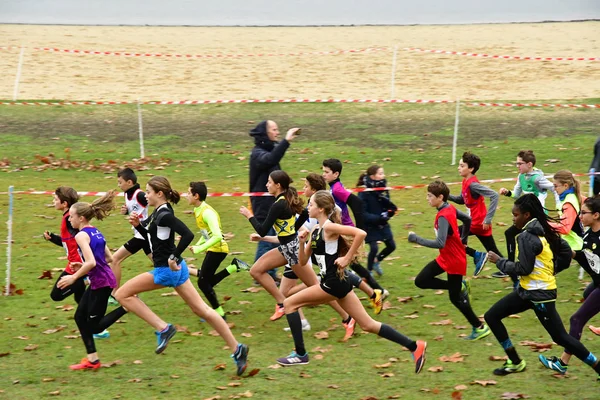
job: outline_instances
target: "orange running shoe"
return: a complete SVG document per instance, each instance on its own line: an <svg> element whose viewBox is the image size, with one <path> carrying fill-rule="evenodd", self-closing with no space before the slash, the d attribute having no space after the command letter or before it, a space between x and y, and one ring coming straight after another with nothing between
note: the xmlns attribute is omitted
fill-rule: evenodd
<svg viewBox="0 0 600 400"><path fill-rule="evenodd" d="M369 298L369 300L373 308L376 315L380 314L382 310L383 303L382 296L382 290L378 289L374 289L375 298Z"/></svg>
<svg viewBox="0 0 600 400"><path fill-rule="evenodd" d="M99 360L95 363L90 362L87 358L83 358L79 364L75 364L70 366L71 371L72 370L78 370L93 369L97 369L101 367L101 364Z"/></svg>
<svg viewBox="0 0 600 400"><path fill-rule="evenodd" d="M588 328L596 335L600 336L600 327L595 327L591 325L589 325Z"/></svg>
<svg viewBox="0 0 600 400"><path fill-rule="evenodd" d="M282 306L276 305L275 311L273 315L270 318L271 321L275 321L279 319L283 316L285 315L284 307Z"/></svg>
<svg viewBox="0 0 600 400"><path fill-rule="evenodd" d="M425 355L427 346L427 342L419 340L416 340L417 348L412 354L415 364L415 373L420 373L422 369L425 364L426 359Z"/></svg>
<svg viewBox="0 0 600 400"><path fill-rule="evenodd" d="M353 335L354 334L356 321L352 318L349 319L351 320L347 323L343 323L346 332L344 337L341 341L345 342L350 339Z"/></svg>

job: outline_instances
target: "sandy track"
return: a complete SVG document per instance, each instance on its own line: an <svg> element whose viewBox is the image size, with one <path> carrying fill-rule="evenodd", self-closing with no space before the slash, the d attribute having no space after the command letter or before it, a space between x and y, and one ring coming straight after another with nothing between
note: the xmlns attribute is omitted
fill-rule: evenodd
<svg viewBox="0 0 600 400"><path fill-rule="evenodd" d="M26 50L19 94L20 99L110 100L163 100L269 98L390 98L391 52L318 56L282 57L249 57L229 59L168 59L62 54ZM0 25L1 45L96 50L193 54L325 51L380 46L414 47L511 55L555 57L562 56L600 57L600 22L577 23L515 24L443 26L269 28L137 27L49 26ZM600 92L600 62L550 62L481 59L460 56L438 55L399 51L396 75L395 98L416 99L507 99L514 100L563 99L597 97ZM0 51L0 98L12 98L19 49Z"/></svg>

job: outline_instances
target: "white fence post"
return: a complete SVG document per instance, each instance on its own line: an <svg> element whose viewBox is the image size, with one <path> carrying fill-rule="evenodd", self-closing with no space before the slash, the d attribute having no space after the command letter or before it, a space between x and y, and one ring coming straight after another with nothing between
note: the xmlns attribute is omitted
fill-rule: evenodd
<svg viewBox="0 0 600 400"><path fill-rule="evenodd" d="M395 80L396 64L397 58L398 44L394 47L392 63L391 82L391 95L390 99L394 99L395 97Z"/></svg>
<svg viewBox="0 0 600 400"><path fill-rule="evenodd" d="M13 101L16 101L18 97L19 87L20 78L22 69L22 66L25 48L21 45L20 52L18 62L16 75L15 79L13 97Z"/></svg>
<svg viewBox="0 0 600 400"><path fill-rule="evenodd" d="M145 158L144 142L143 131L143 123L142 114L141 103L139 99L138 100L137 104L138 118L139 135L140 147L140 157L141 159Z"/></svg>
<svg viewBox="0 0 600 400"><path fill-rule="evenodd" d="M7 226L8 233L7 238L7 249L6 253L7 257L6 266L6 291L5 295L7 296L10 294L11 272L11 266L12 244L12 230L13 208L13 186L9 186L8 194L9 196L9 204Z"/></svg>
<svg viewBox="0 0 600 400"><path fill-rule="evenodd" d="M452 161L451 165L455 165L456 163L456 157L457 143L458 137L459 117L460 101L457 97L456 103L456 107L455 122L453 139L452 156Z"/></svg>

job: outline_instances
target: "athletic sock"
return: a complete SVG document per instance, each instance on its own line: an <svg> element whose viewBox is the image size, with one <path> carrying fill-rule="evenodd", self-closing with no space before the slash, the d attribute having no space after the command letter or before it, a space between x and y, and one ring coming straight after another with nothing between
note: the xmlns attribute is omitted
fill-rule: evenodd
<svg viewBox="0 0 600 400"><path fill-rule="evenodd" d="M517 365L522 361L518 355L515 348L514 347L510 347L510 348L505 349L505 351L507 355L511 362L515 365Z"/></svg>
<svg viewBox="0 0 600 400"><path fill-rule="evenodd" d="M342 320L342 323L346 324L349 323L352 318L351 316L348 316L348 318Z"/></svg>
<svg viewBox="0 0 600 400"><path fill-rule="evenodd" d="M160 331L160 333L164 333L168 331L166 330L168 330L170 325L168 323L167 325L164 329Z"/></svg>
<svg viewBox="0 0 600 400"><path fill-rule="evenodd" d="M474 257L475 255L476 250L472 248L468 247L466 248L466 252L469 256Z"/></svg>
<svg viewBox="0 0 600 400"><path fill-rule="evenodd" d="M295 350L298 355L302 356L306 354L306 351L304 345L302 330L302 325L301 318L297 310L294 312L286 315L287 320L291 331L295 346Z"/></svg>
<svg viewBox="0 0 600 400"><path fill-rule="evenodd" d="M278 306L283 308L283 303L277 303Z"/></svg>
<svg viewBox="0 0 600 400"><path fill-rule="evenodd" d="M222 307L220 306L214 310L222 317L226 314L225 313Z"/></svg>
<svg viewBox="0 0 600 400"><path fill-rule="evenodd" d="M388 325L382 323L378 335L384 338L394 342L403 346L407 348L413 353L417 348L417 343L394 329Z"/></svg>
<svg viewBox="0 0 600 400"><path fill-rule="evenodd" d="M237 266L233 264L231 264L225 268L229 273L230 274L235 273L233 272L237 272Z"/></svg>
<svg viewBox="0 0 600 400"><path fill-rule="evenodd" d="M375 299L376 297L376 293L374 292L370 297L370 299Z"/></svg>

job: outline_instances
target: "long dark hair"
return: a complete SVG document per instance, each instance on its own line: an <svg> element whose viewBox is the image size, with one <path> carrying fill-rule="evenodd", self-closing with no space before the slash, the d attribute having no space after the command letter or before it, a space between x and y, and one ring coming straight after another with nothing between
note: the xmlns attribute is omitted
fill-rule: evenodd
<svg viewBox="0 0 600 400"><path fill-rule="evenodd" d="M322 208L324 212L328 215L328 219L337 224L341 224L341 219L339 211L336 209L336 205L334 200L330 192L325 190L321 190L312 195L312 199L315 203L317 207ZM350 248L351 243L348 242L345 237L339 234L338 241L338 256L341 257L345 256L348 252Z"/></svg>
<svg viewBox="0 0 600 400"><path fill-rule="evenodd" d="M279 170L275 170L269 175L275 184L280 184L281 188L282 188L284 197L293 213L298 214L302 212L304 208L303 204L303 200L298 197L298 193L296 189L290 185L293 181L285 171Z"/></svg>
<svg viewBox="0 0 600 400"><path fill-rule="evenodd" d="M529 212L531 219L537 219L544 231L544 236L548 242L555 258L558 256L560 249L560 241L561 237L557 230L549 224L549 221L555 222L559 222L559 220L548 216L545 211L545 209L540 202L536 195L530 193L522 196L517 199L514 204L520 211L522 213Z"/></svg>
<svg viewBox="0 0 600 400"><path fill-rule="evenodd" d="M176 190L172 188L170 183L166 177L160 176L153 176L147 183L156 193L163 192L166 200L174 204L178 203L180 199L180 194Z"/></svg>

